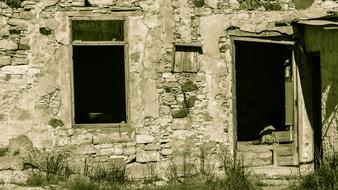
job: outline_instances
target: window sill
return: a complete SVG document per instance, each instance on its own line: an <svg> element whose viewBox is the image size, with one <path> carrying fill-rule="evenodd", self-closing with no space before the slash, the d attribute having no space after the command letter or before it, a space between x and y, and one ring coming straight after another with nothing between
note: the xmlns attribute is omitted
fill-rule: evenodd
<svg viewBox="0 0 338 190"><path fill-rule="evenodd" d="M87 129L93 131L101 131L118 132L127 132L129 133L135 130L128 124L112 123L103 123L101 124L75 124L74 123L73 128L78 129Z"/></svg>

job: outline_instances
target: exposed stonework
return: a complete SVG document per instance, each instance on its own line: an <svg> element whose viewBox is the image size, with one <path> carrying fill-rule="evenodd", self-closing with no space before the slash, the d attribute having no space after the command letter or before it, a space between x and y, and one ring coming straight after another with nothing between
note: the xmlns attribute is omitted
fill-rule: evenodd
<svg viewBox="0 0 338 190"><path fill-rule="evenodd" d="M236 146L236 123L234 51L233 36L270 37L292 37L295 32L291 25L292 20L321 17L338 10L338 4L333 1L303 1L279 0L275 1L253 0L249 1L233 0L207 0L203 1L189 0L88 0L88 4L83 0L46 0L42 1L25 1L14 7L0 0L0 148L8 147L9 153L0 158L0 178L7 183L13 182L4 175L12 176L15 181L23 181L26 174L16 153L22 154L35 148L40 149L63 148L71 153L73 170L83 173L86 162L103 163L111 161L122 163L130 170L130 175L140 179L149 169L149 163L161 166L155 169L164 177L162 166L167 168L169 161L177 157L178 162L182 162L182 155L178 153L187 147L191 148L194 162L198 162L199 147L206 144L212 145L207 151L212 163L219 167L221 162L215 158L226 148L232 156ZM127 122L104 126L93 125L81 126L74 125L73 70L71 28L71 18L98 19L125 19L125 42L127 102ZM188 47L200 43L202 51L198 53L198 72L172 72L175 52L173 47L176 42ZM329 134L324 142L326 148L337 141L337 119L334 99L336 95L327 84L323 97L323 107L333 111L325 114L325 127ZM300 162L305 163L311 162L313 155L310 125L306 120L306 114L302 112L300 118L304 126L300 126ZM323 84L334 83L338 81L329 70L334 67L333 62L324 67L322 71L331 75L323 75ZM258 162L271 164L270 160L263 159Z"/></svg>

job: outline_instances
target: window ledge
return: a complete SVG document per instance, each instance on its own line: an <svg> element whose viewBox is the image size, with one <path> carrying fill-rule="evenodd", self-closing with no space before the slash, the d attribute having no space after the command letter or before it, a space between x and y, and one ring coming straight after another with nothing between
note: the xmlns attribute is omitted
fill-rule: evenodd
<svg viewBox="0 0 338 190"><path fill-rule="evenodd" d="M111 123L107 123L109 124L75 124L74 123L73 128L78 129L86 129L94 131L98 131L98 130L102 131L102 130L106 131L115 132L129 132L127 133L134 131L134 127L133 129L129 124Z"/></svg>

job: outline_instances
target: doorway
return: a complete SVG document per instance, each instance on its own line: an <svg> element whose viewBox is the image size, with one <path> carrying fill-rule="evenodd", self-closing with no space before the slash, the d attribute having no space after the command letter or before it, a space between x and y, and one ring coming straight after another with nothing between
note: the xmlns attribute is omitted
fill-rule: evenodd
<svg viewBox="0 0 338 190"><path fill-rule="evenodd" d="M286 92L293 93L293 90L290 91L286 82L287 80L287 75L291 76L292 69L286 68L291 66L291 59L292 51L291 46L282 44L281 44L242 41L235 41L235 57L236 61L235 65L236 71L236 91L237 129L237 141L252 141L259 140L261 131L267 126L273 126L276 131L287 131L288 129L287 120L290 115L289 111L293 112L293 108L289 110L288 101L289 97Z"/></svg>
<svg viewBox="0 0 338 190"><path fill-rule="evenodd" d="M314 53L309 53L307 57L308 59L308 64L310 68L311 72L311 79L310 77L311 83L311 101L310 105L312 105L309 110L311 110L310 113L311 121L314 133L314 150L315 166L317 169L320 165L321 160L323 155L322 148L322 120L321 113L322 115L321 108L321 77L320 58L320 54L321 53L318 52Z"/></svg>

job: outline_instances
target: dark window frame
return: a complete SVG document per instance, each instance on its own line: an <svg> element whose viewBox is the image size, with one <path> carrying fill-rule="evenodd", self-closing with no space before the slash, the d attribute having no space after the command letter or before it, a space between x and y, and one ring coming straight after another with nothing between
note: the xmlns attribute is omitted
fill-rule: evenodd
<svg viewBox="0 0 338 190"><path fill-rule="evenodd" d="M69 22L70 20L69 26L70 30L69 34L70 44L70 53L71 51L70 61L71 73L70 71L71 79L71 112L72 126L79 128L107 128L124 126L128 126L130 121L129 96L129 77L128 72L129 74L128 59L128 45L127 41L128 37L128 30L127 32L128 21L126 17L113 16L102 16L94 17L89 16L85 17L70 17ZM125 97L125 103L126 121L119 123L95 123L81 124L75 123L75 101L74 80L74 76L73 47L76 46L123 46L124 50L124 63ZM116 20L123 21L123 41L111 40L113 41L91 41L73 40L72 33L72 21L76 20L89 20L93 21L108 20Z"/></svg>

